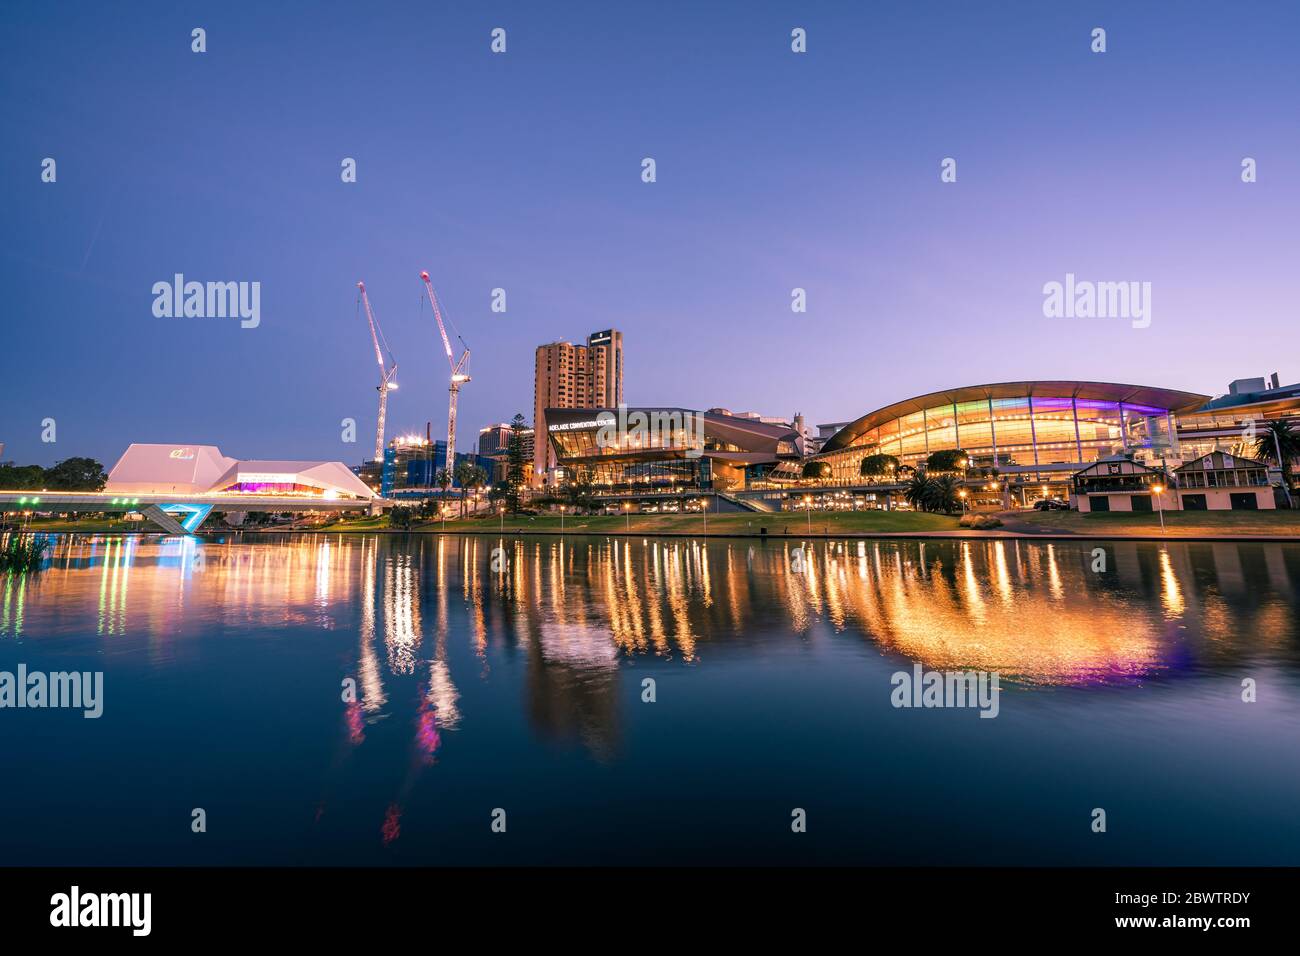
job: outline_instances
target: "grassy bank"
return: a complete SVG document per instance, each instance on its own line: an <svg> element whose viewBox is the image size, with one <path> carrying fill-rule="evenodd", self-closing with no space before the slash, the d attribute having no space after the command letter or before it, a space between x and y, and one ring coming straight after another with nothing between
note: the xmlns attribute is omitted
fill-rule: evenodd
<svg viewBox="0 0 1300 956"><path fill-rule="evenodd" d="M1270 511L1225 511L1209 512L1165 511L1164 518L1167 537L1182 536L1186 537L1228 535L1300 536L1300 510L1274 510ZM1009 530L1032 530L1083 535L1141 535L1162 536L1160 517L1157 513L1117 513L1083 514L1076 512L1026 512L1015 516L1007 525Z"/></svg>
<svg viewBox="0 0 1300 956"><path fill-rule="evenodd" d="M445 521L446 532L472 531L545 532L593 533L628 532L647 534L700 534L706 530L706 518L700 514L653 515L633 513L629 515L589 516L528 516L498 516ZM958 518L925 513L871 511L867 512L838 512L812 515L812 533L891 533L949 531L957 529ZM725 513L707 515L707 531L711 534L758 535L763 527L770 535L808 533L808 515L801 513ZM344 518L321 529L335 531L357 531L374 530L376 526L368 520ZM442 531L445 524L435 521L412 524L411 531Z"/></svg>
<svg viewBox="0 0 1300 956"><path fill-rule="evenodd" d="M811 529L813 534L856 534L961 533L979 537L1010 533L1077 536L1161 536L1159 516L1154 513L1080 514L1076 512L1029 512L1003 513L1004 527L986 531L966 531L958 527L958 517L905 511L813 512ZM506 516L503 524L499 516L413 523L411 532L533 532L669 534L703 534L706 530L705 517L699 514L658 515L633 513L629 516L565 516L562 524L560 516ZM1300 539L1300 510L1250 512L1165 512L1166 537L1209 537L1290 536ZM806 513L745 513L709 514L706 532L717 535L758 536L762 527L771 535L806 535L810 528ZM117 520L37 520L26 526L29 531L90 533L159 532L151 526ZM268 526L247 531L289 532L299 530L361 533L392 530L386 517L353 516L306 528ZM205 533L229 533L232 529L210 523L201 530Z"/></svg>
<svg viewBox="0 0 1300 956"><path fill-rule="evenodd" d="M33 518L27 521L15 522L11 527L11 531L15 526L25 531L49 533L90 533L129 532L145 530L157 531L157 528L145 522L113 519L86 518L79 520L72 520L64 518Z"/></svg>

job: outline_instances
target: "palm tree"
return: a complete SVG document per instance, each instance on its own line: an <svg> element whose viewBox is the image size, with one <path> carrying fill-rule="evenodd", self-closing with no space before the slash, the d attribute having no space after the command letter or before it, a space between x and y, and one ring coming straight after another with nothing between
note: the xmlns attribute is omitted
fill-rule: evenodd
<svg viewBox="0 0 1300 956"><path fill-rule="evenodd" d="M465 491L468 487L472 476L472 471L476 466L466 461L462 461L455 466L454 472L455 480L459 484L461 489L460 500L460 514L463 519L465 510Z"/></svg>
<svg viewBox="0 0 1300 956"><path fill-rule="evenodd" d="M441 495L439 505L440 510L445 499L446 493L453 481L452 476L446 468L438 470L435 476L435 482L439 487L441 491Z"/></svg>
<svg viewBox="0 0 1300 956"><path fill-rule="evenodd" d="M927 506L932 493L930 491L931 480L923 473L916 473L909 480L904 490L904 497L913 508L919 510L929 510Z"/></svg>
<svg viewBox="0 0 1300 956"><path fill-rule="evenodd" d="M477 465L471 465L467 470L462 483L472 494L476 493L477 489L487 484L489 479L486 471L481 467Z"/></svg>
<svg viewBox="0 0 1300 956"><path fill-rule="evenodd" d="M1273 420L1266 423L1264 429L1258 436L1255 443L1253 453L1256 458L1276 463L1281 467L1284 486L1289 493L1292 484L1291 473L1291 461L1300 456L1300 435L1286 420ZM1279 448L1282 460L1278 461Z"/></svg>
<svg viewBox="0 0 1300 956"><path fill-rule="evenodd" d="M958 499L959 481L954 475L944 474L929 482L927 505L927 510L946 513L952 513L958 509Z"/></svg>

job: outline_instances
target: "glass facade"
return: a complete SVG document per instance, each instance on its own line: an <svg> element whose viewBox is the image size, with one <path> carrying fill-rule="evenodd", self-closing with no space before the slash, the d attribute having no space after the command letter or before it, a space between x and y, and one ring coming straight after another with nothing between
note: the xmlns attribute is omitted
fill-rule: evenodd
<svg viewBox="0 0 1300 956"><path fill-rule="evenodd" d="M565 471L588 478L599 491L620 491L639 490L652 491L690 488L707 489L712 486L711 460L707 457L694 458L631 460L625 458L564 464Z"/></svg>
<svg viewBox="0 0 1300 956"><path fill-rule="evenodd" d="M861 460L872 453L897 456L902 466L921 467L933 452L960 448L968 453L971 469L1019 474L1032 481L1060 475L1063 465L1083 465L1115 454L1132 454L1138 460L1165 458L1176 446L1172 417L1167 409L1131 403L1064 397L1019 396L937 404L887 421L857 437L849 447L821 457L831 465L834 482L858 482Z"/></svg>

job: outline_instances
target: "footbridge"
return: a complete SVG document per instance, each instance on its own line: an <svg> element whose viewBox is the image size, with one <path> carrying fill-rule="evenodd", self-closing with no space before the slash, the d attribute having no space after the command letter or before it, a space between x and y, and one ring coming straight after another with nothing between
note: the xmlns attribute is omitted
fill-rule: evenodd
<svg viewBox="0 0 1300 956"><path fill-rule="evenodd" d="M170 534L188 534L196 532L211 512L236 513L260 512L285 513L364 511L371 514L380 513L392 503L380 498L356 498L313 495L262 495L243 493L217 493L197 495L155 494L122 495L109 492L25 491L0 491L0 511L51 514L76 513L140 514L145 519Z"/></svg>

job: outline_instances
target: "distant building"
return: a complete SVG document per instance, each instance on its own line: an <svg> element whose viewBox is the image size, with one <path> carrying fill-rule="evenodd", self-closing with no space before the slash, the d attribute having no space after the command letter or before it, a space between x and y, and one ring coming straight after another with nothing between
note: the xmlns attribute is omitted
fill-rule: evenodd
<svg viewBox="0 0 1300 956"><path fill-rule="evenodd" d="M380 495L382 491L382 478L383 464L382 460L367 460L361 464L351 467L351 471L371 489L375 495Z"/></svg>
<svg viewBox="0 0 1300 956"><path fill-rule="evenodd" d="M418 498L441 496L442 490L437 480L438 474L446 465L446 440L432 440L416 435L392 438L385 450L381 476L381 492L383 497ZM492 463L472 453L456 453L454 460L451 488L460 486L455 479L455 471L463 464L480 465L491 477Z"/></svg>
<svg viewBox="0 0 1300 956"><path fill-rule="evenodd" d="M508 423L495 423L479 430L478 453L483 456L488 457L507 454L511 430Z"/></svg>
<svg viewBox="0 0 1300 956"><path fill-rule="evenodd" d="M537 346L535 357L534 428L544 435L547 429L545 413L548 408L611 408L622 404L624 399L623 336L620 331L611 329L589 335L585 346L563 341ZM534 442L533 483L538 482L547 471L555 466L555 456L548 442Z"/></svg>
<svg viewBox="0 0 1300 956"><path fill-rule="evenodd" d="M488 473L492 483L496 484L506 480L508 468L509 444L512 432L509 424L497 423L480 430L479 447L479 455L480 463ZM534 460L534 430L530 427L522 432L524 467Z"/></svg>
<svg viewBox="0 0 1300 956"><path fill-rule="evenodd" d="M1263 377L1257 377L1255 378L1233 380L1229 385L1229 394L1234 395L1266 391L1268 385L1266 381Z"/></svg>
<svg viewBox="0 0 1300 956"><path fill-rule="evenodd" d="M1238 455L1254 456L1262 453L1257 446L1260 438L1267 440L1265 430L1271 422L1280 421L1288 422L1292 428L1300 429L1300 384L1280 385L1277 373L1273 373L1267 383L1263 378L1239 379L1230 383L1228 392L1178 416L1177 425L1185 459L1191 460L1213 451L1228 451ZM1292 462L1293 469L1300 465L1298 459Z"/></svg>

